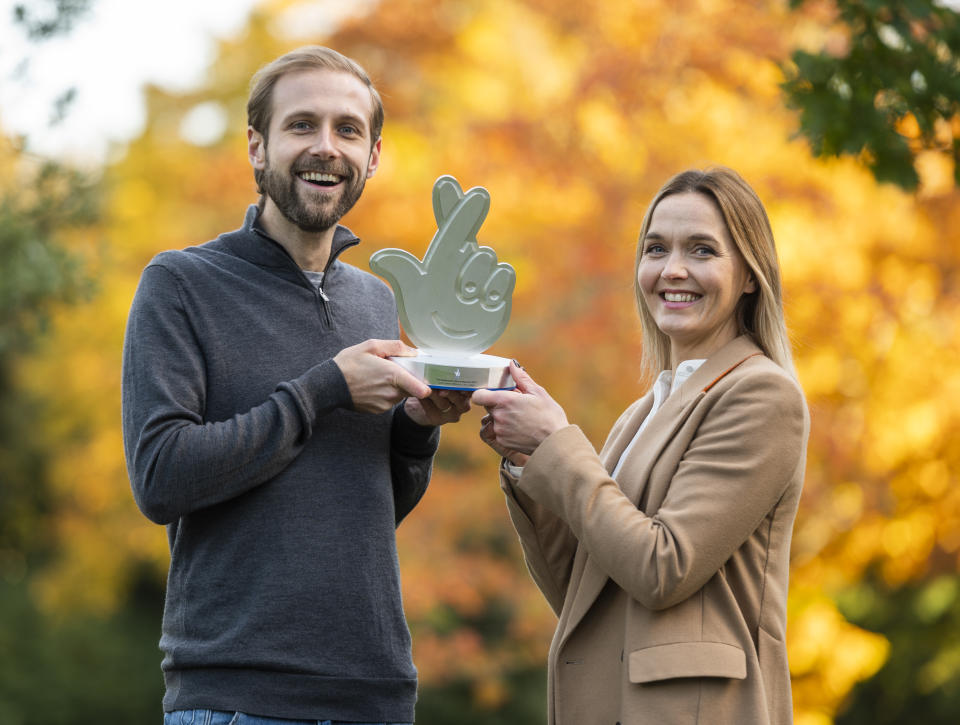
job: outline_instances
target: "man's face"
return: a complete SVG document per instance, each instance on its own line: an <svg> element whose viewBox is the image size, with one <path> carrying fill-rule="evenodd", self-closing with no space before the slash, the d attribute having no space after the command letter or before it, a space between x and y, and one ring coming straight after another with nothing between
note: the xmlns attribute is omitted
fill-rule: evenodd
<svg viewBox="0 0 960 725"><path fill-rule="evenodd" d="M366 180L373 175L379 162L380 142L371 138L370 121L373 110L373 100L366 86L349 73L327 70L306 70L284 75L275 85L272 98L273 110L267 141L253 129L248 130L250 160L254 168L262 170L261 187L267 199L266 214L271 204L291 223L308 232L321 232L331 228L348 212L360 197Z"/></svg>

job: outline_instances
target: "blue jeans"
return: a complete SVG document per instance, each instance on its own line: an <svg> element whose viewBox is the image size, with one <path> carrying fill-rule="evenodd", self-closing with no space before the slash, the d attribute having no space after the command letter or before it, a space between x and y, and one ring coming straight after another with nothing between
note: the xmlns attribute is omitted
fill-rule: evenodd
<svg viewBox="0 0 960 725"><path fill-rule="evenodd" d="M262 717L236 712L217 711L202 709L182 710L164 713L164 725L412 725L412 723L358 723L342 721L320 720L294 720Z"/></svg>

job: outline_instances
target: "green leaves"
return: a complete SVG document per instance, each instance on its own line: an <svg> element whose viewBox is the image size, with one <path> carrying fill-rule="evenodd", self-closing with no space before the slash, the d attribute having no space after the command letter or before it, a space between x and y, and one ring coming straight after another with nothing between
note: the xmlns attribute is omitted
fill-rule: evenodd
<svg viewBox="0 0 960 725"><path fill-rule="evenodd" d="M71 30L75 21L81 18L88 12L92 0L49 0L46 4L47 13L37 11L36 4L18 3L13 8L13 19L23 27L31 40L41 40Z"/></svg>
<svg viewBox="0 0 960 725"><path fill-rule="evenodd" d="M53 507L46 484L48 464L52 456L47 437L38 434L42 403L19 387L15 370L47 328L52 313L58 306L87 298L94 286L84 269L84 261L67 247L65 239L73 229L94 223L97 213L95 184L81 173L50 162L38 163L23 154L16 146L8 147L0 137L0 147L13 162L0 189L0 482L0 580L11 569L27 565L34 556L45 554L50 545L43 524Z"/></svg>
<svg viewBox="0 0 960 725"><path fill-rule="evenodd" d="M0 190L0 365L7 357L25 350L34 334L45 329L53 305L78 301L90 293L93 283L83 272L81 259L62 246L60 236L66 229L92 224L96 217L96 194L94 184L77 171L62 167L52 162L45 162L38 167L23 171L18 184Z"/></svg>
<svg viewBox="0 0 960 725"><path fill-rule="evenodd" d="M787 80L781 85L789 106L800 111L800 134L808 139L816 156L854 155L868 166L878 181L893 183L907 190L916 190L920 181L914 162L919 151L934 150L949 155L953 159L955 183L960 183L960 157L956 121L960 116L960 15L930 0L900 0L892 2L837 0L838 17L849 33L849 46L844 56L796 51L783 69ZM792 0L791 7L798 8L804 0Z"/></svg>

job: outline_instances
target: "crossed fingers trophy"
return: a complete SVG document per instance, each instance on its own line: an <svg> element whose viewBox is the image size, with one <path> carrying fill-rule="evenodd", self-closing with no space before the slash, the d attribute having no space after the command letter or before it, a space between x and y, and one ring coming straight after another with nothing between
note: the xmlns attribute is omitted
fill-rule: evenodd
<svg viewBox="0 0 960 725"><path fill-rule="evenodd" d="M516 275L510 264L498 262L494 250L477 242L477 233L489 210L491 197L485 188L475 186L464 193L455 178L445 174L433 186L433 210L438 228L422 260L401 249L383 249L370 256L370 268L388 281L395 294L401 324L408 337L419 348L417 357L395 357L391 359L422 379L432 388L460 390L493 389L513 389L515 384L509 372L509 359L483 354L500 336L508 324Z"/></svg>

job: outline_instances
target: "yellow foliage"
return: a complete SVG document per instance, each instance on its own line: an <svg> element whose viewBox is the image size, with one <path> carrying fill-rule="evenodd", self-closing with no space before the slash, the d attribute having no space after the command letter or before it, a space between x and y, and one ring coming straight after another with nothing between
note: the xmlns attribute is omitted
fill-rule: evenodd
<svg viewBox="0 0 960 725"><path fill-rule="evenodd" d="M625 119L618 105L611 94L587 99L579 106L577 118L583 146L586 151L597 154L599 158L612 172L626 175L626 178L635 178L644 171L646 164L646 148L641 144L636 142L635 135L627 125L630 119Z"/></svg>
<svg viewBox="0 0 960 725"><path fill-rule="evenodd" d="M820 722L836 711L843 698L856 683L873 675L884 664L889 652L889 643L881 636L862 630L847 623L832 602L822 595L810 594L803 598L795 591L791 598L790 621L787 639L790 667L794 685L796 718L798 722Z"/></svg>
<svg viewBox="0 0 960 725"><path fill-rule="evenodd" d="M916 167L920 180L920 188L918 193L922 197L937 197L951 192L954 186L954 173L955 163L951 155L938 150L926 150L918 153L916 159Z"/></svg>
<svg viewBox="0 0 960 725"><path fill-rule="evenodd" d="M842 362L839 355L839 351L831 348L822 348L813 355L803 358L798 365L798 375L804 386L806 393L811 396L826 395L832 394L839 388L842 372Z"/></svg>
<svg viewBox="0 0 960 725"><path fill-rule="evenodd" d="M577 80L586 56L586 48L574 37L560 37L551 27L551 18L526 7L523 3L506 0L492 0L485 4L458 36L457 43L468 66L484 69L493 78L501 78L512 85L504 106L512 114L529 112L534 115L557 103L564 103L576 89ZM464 99L471 106L476 103L484 104L487 98L478 93L473 99Z"/></svg>
<svg viewBox="0 0 960 725"><path fill-rule="evenodd" d="M788 636L798 725L827 724L855 683L874 674L889 654L886 640L846 623L829 598L875 565L891 583L960 570L960 450L955 443L960 425L960 303L953 283L960 273L960 195L944 182L947 167L932 155L919 161L924 191L916 197L877 182L851 160L814 161L779 96L779 65L793 45L843 47L824 3L789 17L784 3L658 2L549 3L544 0L392 0L363 18L349 19L325 41L365 64L384 96L387 112L381 167L345 221L365 242L344 258L362 269L375 249L396 245L422 255L435 229L429 202L431 184L443 172L491 190L492 208L479 236L519 272L511 325L492 352L519 359L599 445L618 413L642 392L637 364L641 345L632 292L633 256L642 215L651 196L668 176L686 167L725 163L744 173L768 207L781 258L788 320L812 420L808 473L794 539ZM109 194L100 236L106 243L96 300L58 315L52 342L16 374L23 387L51 402L41 432L57 444L52 469L58 502L59 558L35 580L39 599L52 608L109 610L121 603L130 570L146 561L161 581L166 563L166 536L136 512L126 479L119 435L120 352L126 314L142 267L160 250L197 244L240 225L246 206L257 199L244 143L246 85L256 67L304 40L281 36L277 18L298 2L266 2L240 37L222 41L206 86L186 93L150 90L146 131L103 171ZM398 531L406 610L413 630L416 661L425 684L467 677L478 703L493 707L501 699L507 670L543 663L555 620L527 575L496 484L496 460L476 438L479 413L444 434L434 480L423 502ZM230 124L223 140L201 148L179 137L183 117L198 104L212 99L225 108ZM499 606L507 633L490 642L468 622ZM923 681L935 688L960 667L950 652L922 672Z"/></svg>

